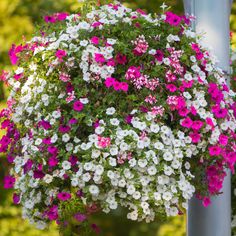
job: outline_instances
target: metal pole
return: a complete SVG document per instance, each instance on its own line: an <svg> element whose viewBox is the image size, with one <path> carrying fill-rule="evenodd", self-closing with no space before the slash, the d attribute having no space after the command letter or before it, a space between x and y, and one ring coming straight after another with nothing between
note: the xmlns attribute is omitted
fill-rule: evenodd
<svg viewBox="0 0 236 236"><path fill-rule="evenodd" d="M229 26L229 18L232 0L184 0L185 8L186 13L195 15L197 18L194 26L197 32L204 30L206 37L205 43L211 45L214 53L219 59L219 65L224 71L229 72L229 55L230 41L229 37L230 33ZM229 172L224 182L223 189L224 193L216 197L212 198L212 203L208 208L204 208L200 200L193 198L189 201L187 224L187 236L231 236L231 181L230 174Z"/></svg>

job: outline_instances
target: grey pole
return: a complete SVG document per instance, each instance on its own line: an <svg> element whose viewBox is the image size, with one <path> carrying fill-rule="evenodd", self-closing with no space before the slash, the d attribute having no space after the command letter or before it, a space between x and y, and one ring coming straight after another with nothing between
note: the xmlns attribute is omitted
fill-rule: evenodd
<svg viewBox="0 0 236 236"><path fill-rule="evenodd" d="M197 16L196 22L193 25L197 32L204 30L206 33L206 38L205 43L211 45L214 53L219 59L219 65L224 71L229 72L229 36L230 32L229 27L229 18L232 1L230 0L184 0L185 8L186 13ZM204 208L200 200L193 198L189 201L187 223L187 236L231 236L231 182L230 173L228 170L228 174L224 182L223 189L223 194L216 197L212 198L212 203L208 208Z"/></svg>

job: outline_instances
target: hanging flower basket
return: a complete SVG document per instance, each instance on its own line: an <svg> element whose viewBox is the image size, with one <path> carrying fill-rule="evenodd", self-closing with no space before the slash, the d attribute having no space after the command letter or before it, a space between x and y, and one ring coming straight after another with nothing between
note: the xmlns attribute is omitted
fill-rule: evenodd
<svg viewBox="0 0 236 236"><path fill-rule="evenodd" d="M13 164L9 175L5 177L4 188L15 188L13 199L16 204L20 203L23 208L23 216L43 230L50 221L56 221L63 232L79 232L84 235L91 230L100 231L95 224L90 224L88 220L90 215L99 211L107 213L121 206L129 210L127 218L134 221L144 221L148 222L168 216L175 216L181 213L194 193L202 200L206 207L210 202L210 197L220 193L225 175L225 168L232 169L236 160L235 145L235 122L233 100L235 94L227 86L223 72L217 67L215 58L203 45L201 36L194 34L189 25L191 19L168 12L156 16L148 15L142 10L133 11L118 3L102 6L83 15L60 13L45 17L46 22L32 40L23 46L13 46L9 53L12 63L18 66L12 74L3 73L2 77L9 84L11 91L8 101L8 108L1 111L2 127L6 132L1 141L1 152L7 152L8 161Z"/></svg>

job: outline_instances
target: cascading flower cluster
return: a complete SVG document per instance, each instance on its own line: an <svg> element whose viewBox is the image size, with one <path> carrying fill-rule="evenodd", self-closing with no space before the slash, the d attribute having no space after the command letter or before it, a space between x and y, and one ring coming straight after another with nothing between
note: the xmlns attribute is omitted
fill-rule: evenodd
<svg viewBox="0 0 236 236"><path fill-rule="evenodd" d="M160 216L174 216L180 214L187 205L187 201L196 193L206 207L210 202L210 197L220 192L225 174L225 168L232 169L236 160L235 131L236 127L233 100L236 94L228 88L224 75L216 64L216 60L204 46L201 38L192 31L189 25L190 20L184 16L178 16L170 12L165 12L159 16L146 15L142 10L133 11L118 3L103 6L88 13L68 15L64 13L45 18L46 22L39 34L24 46L13 46L9 53L12 63L19 65L13 74L3 73L1 78L12 87L7 109L2 110L0 114L3 120L1 127L7 131L1 140L0 152L7 152L8 161L14 165L4 183L5 188L15 188L14 203L23 205L23 217L27 218L39 228L43 228L51 221L56 221L60 225L67 226L69 221L76 221L82 230L89 216L96 211L110 212L121 206L128 209L127 217L132 220L149 222ZM97 226L92 224L91 228L98 232Z"/></svg>

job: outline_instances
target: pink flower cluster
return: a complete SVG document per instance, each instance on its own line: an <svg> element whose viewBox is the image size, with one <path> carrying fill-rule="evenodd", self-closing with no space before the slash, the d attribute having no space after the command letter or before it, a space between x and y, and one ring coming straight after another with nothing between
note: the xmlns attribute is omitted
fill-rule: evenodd
<svg viewBox="0 0 236 236"><path fill-rule="evenodd" d="M132 42L135 47L133 50L134 55L137 56L141 56L147 52L149 46L147 41L146 41L144 36L142 35L140 36L139 36L136 40Z"/></svg>
<svg viewBox="0 0 236 236"><path fill-rule="evenodd" d="M56 13L52 15L48 15L44 17L45 22L48 23L56 23L58 21L64 21L69 14L65 12L60 12L62 13Z"/></svg>
<svg viewBox="0 0 236 236"><path fill-rule="evenodd" d="M111 142L111 138L109 137L104 137L98 136L98 146L102 148L106 148L110 146Z"/></svg>
<svg viewBox="0 0 236 236"><path fill-rule="evenodd" d="M218 194L222 188L223 186L224 177L226 176L223 165L219 162L217 162L217 163L213 165L208 167L206 173L207 174L208 190L211 195Z"/></svg>
<svg viewBox="0 0 236 236"><path fill-rule="evenodd" d="M111 87L116 91L122 91L127 92L129 87L128 84L129 83L124 82L120 82L114 78L110 77L108 77L105 81L104 83L107 88L111 88Z"/></svg>
<svg viewBox="0 0 236 236"><path fill-rule="evenodd" d="M182 18L179 16L171 12L166 12L166 22L173 26L179 26L179 25L181 22Z"/></svg>

